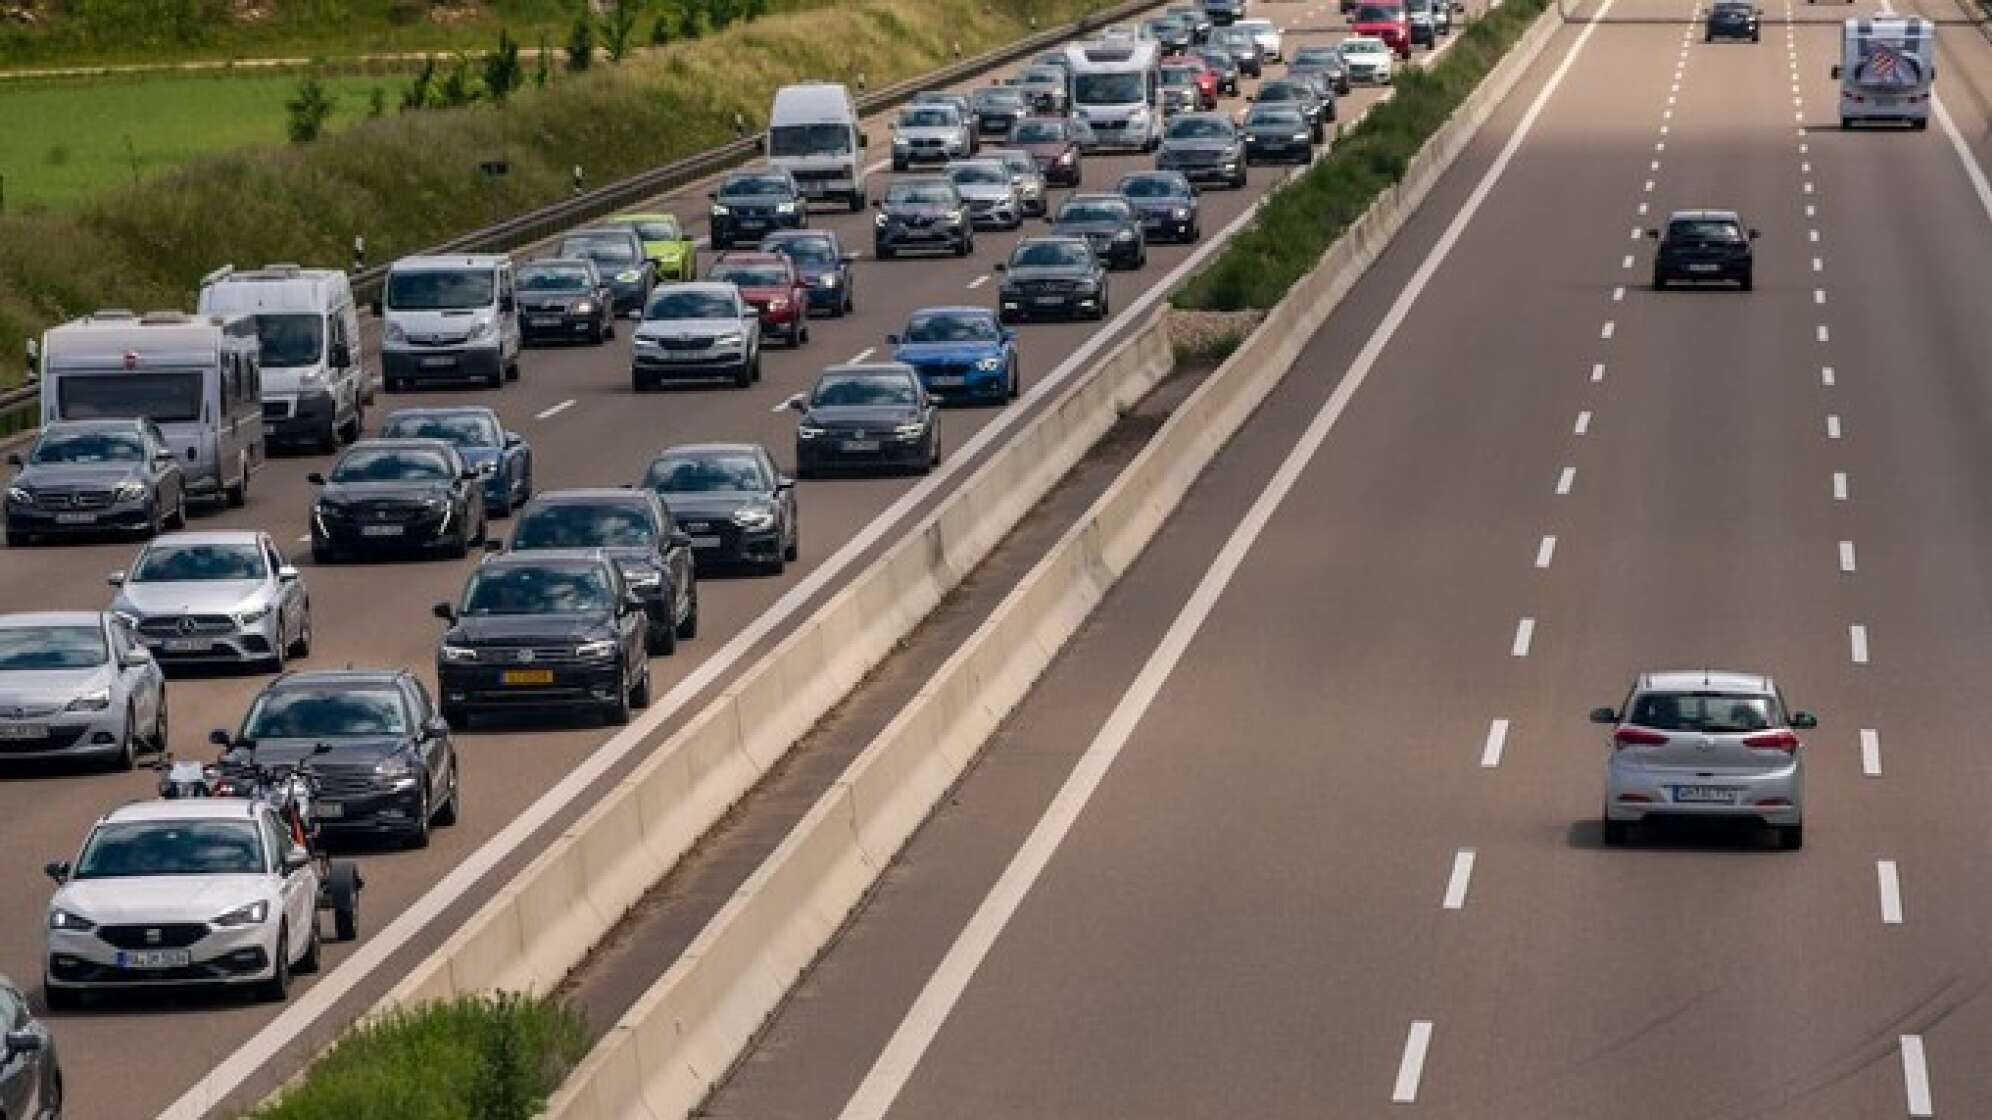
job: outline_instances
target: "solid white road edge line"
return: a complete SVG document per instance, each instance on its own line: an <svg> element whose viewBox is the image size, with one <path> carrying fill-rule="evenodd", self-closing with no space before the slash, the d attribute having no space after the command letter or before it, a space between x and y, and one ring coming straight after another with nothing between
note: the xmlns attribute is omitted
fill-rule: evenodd
<svg viewBox="0 0 1992 1120"><path fill-rule="evenodd" d="M1485 740L1480 765L1484 768L1494 768L1498 766L1503 756L1511 721L1505 718L1496 718L1491 721Z"/></svg>
<svg viewBox="0 0 1992 1120"><path fill-rule="evenodd" d="M1454 911L1463 910L1468 892L1476 859L1476 850L1469 848L1462 848L1455 853L1442 901L1442 909Z"/></svg>
<svg viewBox="0 0 1992 1120"><path fill-rule="evenodd" d="M1390 1101L1395 1104L1415 1103L1432 1034L1432 1023L1427 1020L1414 1020L1410 1025Z"/></svg>
<svg viewBox="0 0 1992 1120"><path fill-rule="evenodd" d="M1903 912L1897 863L1892 860L1876 860L1877 882L1882 922L1887 925L1900 925L1903 921Z"/></svg>
<svg viewBox="0 0 1992 1120"><path fill-rule="evenodd" d="M1907 1115L1916 1118L1934 1117L1932 1097L1923 1041L1920 1035L1904 1034L1899 1040L1905 1088Z"/></svg>
<svg viewBox="0 0 1992 1120"><path fill-rule="evenodd" d="M1592 22L1587 22L1520 120L1514 132L1405 285L1301 437L1237 526L1155 649L998 880L962 930L839 1115L839 1120L882 1120L954 1008L974 974L1082 812L1269 521L1319 449L1432 278L1489 195L1615 0L1603 0Z"/></svg>

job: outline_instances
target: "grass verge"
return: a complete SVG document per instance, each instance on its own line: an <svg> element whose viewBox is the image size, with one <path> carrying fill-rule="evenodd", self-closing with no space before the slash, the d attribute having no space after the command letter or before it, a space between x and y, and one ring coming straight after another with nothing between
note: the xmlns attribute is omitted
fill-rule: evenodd
<svg viewBox="0 0 1992 1120"><path fill-rule="evenodd" d="M1417 151L1458 107L1548 5L1548 0L1507 0L1471 24L1433 67L1399 70L1392 98L1376 107L1309 170L1280 190L1215 260L1172 296L1173 305L1183 309L1226 311L1272 308L1382 192L1400 181Z"/></svg>
<svg viewBox="0 0 1992 1120"><path fill-rule="evenodd" d="M587 1050L586 1033L579 1015L563 1002L508 994L431 1003L355 1027L279 1098L246 1114L246 1120L530 1120Z"/></svg>

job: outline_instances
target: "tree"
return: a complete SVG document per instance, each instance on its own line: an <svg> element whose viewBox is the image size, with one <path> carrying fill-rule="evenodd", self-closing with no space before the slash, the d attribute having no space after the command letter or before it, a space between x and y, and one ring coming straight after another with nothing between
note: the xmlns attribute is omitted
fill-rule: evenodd
<svg viewBox="0 0 1992 1120"><path fill-rule="evenodd" d="M615 0L602 21L602 31L605 50L612 62L621 63L628 54L634 29L638 16L637 5L626 0Z"/></svg>
<svg viewBox="0 0 1992 1120"><path fill-rule="evenodd" d="M400 101L400 112L417 111L428 108L433 101L436 64L434 56L425 56L420 67L403 90Z"/></svg>
<svg viewBox="0 0 1992 1120"><path fill-rule="evenodd" d="M506 30L501 29L496 49L483 58L482 75L485 91L493 102L502 102L524 83L525 77L520 58L519 46Z"/></svg>
<svg viewBox="0 0 1992 1120"><path fill-rule="evenodd" d="M570 71L579 72L588 70L592 64L595 47L594 25L585 10L576 16L566 46L567 66Z"/></svg>
<svg viewBox="0 0 1992 1120"><path fill-rule="evenodd" d="M310 143L319 137L333 110L333 99L316 76L308 75L300 81L293 96L285 102L287 117L287 130L290 140L296 144Z"/></svg>
<svg viewBox="0 0 1992 1120"><path fill-rule="evenodd" d="M458 107L470 104L479 99L480 91L470 71L469 59L459 51L455 56L453 65L436 89L436 99L442 107Z"/></svg>
<svg viewBox="0 0 1992 1120"><path fill-rule="evenodd" d="M535 86L544 89L551 79L551 63L552 51L546 35L543 31L539 39L535 68L532 79Z"/></svg>
<svg viewBox="0 0 1992 1120"><path fill-rule="evenodd" d="M659 10L654 19L649 35L649 44L654 47L666 46L673 38L673 22L669 8Z"/></svg>
<svg viewBox="0 0 1992 1120"><path fill-rule="evenodd" d="M740 13L740 6L733 0L706 0L706 9L707 23L710 29L716 32L722 30L734 22Z"/></svg>

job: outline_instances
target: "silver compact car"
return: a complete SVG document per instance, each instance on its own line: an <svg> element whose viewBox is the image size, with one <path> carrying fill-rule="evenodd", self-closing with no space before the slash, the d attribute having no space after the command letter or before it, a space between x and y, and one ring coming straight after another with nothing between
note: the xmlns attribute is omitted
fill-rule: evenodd
<svg viewBox="0 0 1992 1120"><path fill-rule="evenodd" d="M971 222L978 227L1013 229L1023 222L1023 204L1010 167L994 158L951 161L943 171L967 204Z"/></svg>
<svg viewBox="0 0 1992 1120"><path fill-rule="evenodd" d="M0 615L0 759L85 758L130 770L140 749L162 751L167 747L168 715L164 678L159 666L122 621L108 612L42 612Z"/></svg>
<svg viewBox="0 0 1992 1120"><path fill-rule="evenodd" d="M1629 842L1633 826L1642 821L1694 817L1756 821L1775 830L1781 848L1796 849L1803 845L1803 761L1797 732L1818 726L1811 713L1789 711L1780 690L1769 676L1733 671L1695 670L1644 673L1635 680L1622 709L1600 708L1591 711L1591 722L1613 726L1606 764L1603 821L1605 843L1616 846Z"/></svg>
<svg viewBox="0 0 1992 1120"><path fill-rule="evenodd" d="M165 663L225 665L262 664L280 670L288 658L308 656L313 639L309 593L301 574L288 563L268 534L254 531L206 531L168 534L144 547L129 570L112 573L108 581L118 591L110 608L130 625L156 658Z"/></svg>

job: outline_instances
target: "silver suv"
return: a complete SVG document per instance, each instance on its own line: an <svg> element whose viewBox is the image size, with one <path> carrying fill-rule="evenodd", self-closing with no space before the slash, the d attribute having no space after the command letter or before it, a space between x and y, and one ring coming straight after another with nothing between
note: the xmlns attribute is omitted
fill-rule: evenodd
<svg viewBox="0 0 1992 1120"><path fill-rule="evenodd" d="M1616 846L1629 842L1634 824L1672 817L1714 817L1757 821L1775 830L1781 848L1798 849L1803 843L1803 763L1798 732L1818 726L1811 713L1790 712L1778 687L1769 676L1732 670L1652 671L1636 678L1622 709L1598 708L1590 713L1591 722L1613 726L1606 764L1603 821L1605 843Z"/></svg>

